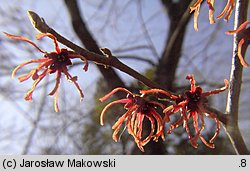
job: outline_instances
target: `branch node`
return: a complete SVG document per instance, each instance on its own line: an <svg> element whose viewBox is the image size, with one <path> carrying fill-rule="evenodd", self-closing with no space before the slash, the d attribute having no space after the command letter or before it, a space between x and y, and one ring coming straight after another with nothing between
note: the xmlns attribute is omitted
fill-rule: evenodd
<svg viewBox="0 0 250 171"><path fill-rule="evenodd" d="M109 49L105 47L106 48L100 48L100 50L104 56L105 56L110 59L114 58L114 57ZM109 68L109 66L108 65L104 65L105 68Z"/></svg>

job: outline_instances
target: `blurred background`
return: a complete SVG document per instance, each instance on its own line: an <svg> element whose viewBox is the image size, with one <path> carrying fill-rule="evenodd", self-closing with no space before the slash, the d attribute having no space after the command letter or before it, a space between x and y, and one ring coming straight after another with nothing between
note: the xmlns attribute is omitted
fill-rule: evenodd
<svg viewBox="0 0 250 171"><path fill-rule="evenodd" d="M99 54L98 47L107 47L123 62L137 71L160 84L173 92L182 92L189 87L189 83L185 78L187 74L194 74L198 84L206 91L212 90L223 86L223 79L229 79L231 63L233 36L226 35L224 31L233 30L234 12L228 23L217 19L215 24L210 25L208 18L208 8L205 2L201 8L199 18L199 31L195 32L193 25L193 15L188 13L191 0L157 0L153 1L139 0L61 0L54 1L48 0L38 0L34 1L26 0L0 0L0 31L23 36L32 40L44 50L49 52L54 50L53 42L48 39L37 41L34 36L38 33L31 25L26 12L30 9L43 17L48 25L73 42L94 52ZM87 73L82 70L83 64L77 60L73 61L74 65L69 68L70 74L78 76L78 81L85 95L83 102L79 101L80 97L75 87L63 77L59 92L59 113L54 112L53 97L47 95L53 88L55 82L54 75L50 75L40 83L33 95L33 102L26 102L23 98L26 92L31 88L32 80L19 83L17 78L11 79L11 72L17 65L30 59L36 59L43 56L34 47L24 42L10 40L1 32L0 40L0 154L142 154L134 143L133 139L125 130L117 144L112 139L112 126L123 112L122 106L114 107L107 112L105 120L105 126L100 126L99 121L100 112L107 103L101 103L98 99L115 87L125 87L134 92L145 87L135 79L117 70L98 67L92 62ZM199 149L194 149L190 144L183 128L179 127L171 135L167 135L166 141L157 143L151 142L145 147L145 154L235 154L227 136L222 128L221 133L215 142L216 148L211 150L199 141ZM244 68L243 81L241 92L240 104L239 127L249 150L250 148L250 138L249 133L250 117L249 113L250 109L249 101L250 87L250 68ZM223 112L225 111L227 92L209 98L210 105ZM207 140L213 135L216 128L214 120L207 119L204 134ZM225 8L226 1L215 1L215 17ZM31 64L18 71L18 77L36 66ZM172 41L176 29L178 36ZM248 52L245 60L250 61Z"/></svg>

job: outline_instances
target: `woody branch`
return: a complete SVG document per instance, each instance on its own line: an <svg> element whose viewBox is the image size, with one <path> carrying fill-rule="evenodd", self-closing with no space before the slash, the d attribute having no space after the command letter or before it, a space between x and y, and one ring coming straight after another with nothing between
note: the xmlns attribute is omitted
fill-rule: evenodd
<svg viewBox="0 0 250 171"><path fill-rule="evenodd" d="M228 123L225 127L226 132L237 154L249 154L245 143L242 136L238 125L239 107L239 102L241 89L242 77L243 68L238 57L238 51L239 37L240 37L242 33L237 33L234 35L233 50L232 61L230 79L230 88L228 94L227 104L226 109L226 113L228 113ZM242 23L246 21L247 17L248 6L249 0L237 0L236 2L235 17L234 25L234 29L237 29ZM242 56L245 56L246 48L242 50Z"/></svg>
<svg viewBox="0 0 250 171"><path fill-rule="evenodd" d="M98 65L102 65L106 67L110 66L115 68L129 75L138 80L147 86L151 88L157 88L165 90L164 89L164 88L139 73L123 63L118 59L114 56L111 53L108 49L104 48L102 51L103 51L103 55L100 55L89 51L80 47L59 34L53 29L47 25L43 18L39 17L36 13L32 11L28 11L28 13L30 20L34 27L35 28L40 32L45 33L50 33L54 35L57 39L59 42L72 49L76 52L83 56L88 60L94 62ZM229 116L217 110L207 106L203 106L209 111L215 113L223 124L227 124L228 117Z"/></svg>
<svg viewBox="0 0 250 171"><path fill-rule="evenodd" d="M53 29L46 24L43 18L41 18L35 13L31 11L28 11L29 16L31 21L33 25L39 32L46 33L50 33L54 35L60 43L61 43L72 49L78 53L86 58L87 60L95 62L98 65L102 65L106 67L112 66L113 67L133 77L143 83L147 86L153 88L159 88L163 89L161 86L153 82L144 76L140 74L136 71L124 64L114 56L110 53L109 55L104 49L104 55L100 55L89 51L80 47L59 34Z"/></svg>

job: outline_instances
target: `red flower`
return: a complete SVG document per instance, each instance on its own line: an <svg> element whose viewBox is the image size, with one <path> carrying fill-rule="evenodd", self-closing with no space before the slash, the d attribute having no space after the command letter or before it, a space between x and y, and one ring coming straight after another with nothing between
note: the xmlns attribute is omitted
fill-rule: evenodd
<svg viewBox="0 0 250 171"><path fill-rule="evenodd" d="M197 0L197 1L194 5L190 7L190 12L191 14L194 10L195 11L194 14L194 27L197 32L198 30L198 17L201 4L204 1L202 0ZM214 19L213 15L214 11L214 7L213 6L214 0L206 0L209 7L209 16L210 24L214 23L215 22Z"/></svg>
<svg viewBox="0 0 250 171"><path fill-rule="evenodd" d="M217 16L217 19L222 18L225 14L225 20L228 21L231 15L234 8L234 0L228 0L228 1L225 7L221 13ZM191 14L194 10L194 27L197 32L198 30L198 17L201 4L204 1L202 0L197 0L197 1L194 5L190 7L190 12ZM213 14L214 14L215 9L214 8L214 0L206 0L207 4L209 8L209 16L210 24L211 24L215 23Z"/></svg>
<svg viewBox="0 0 250 171"><path fill-rule="evenodd" d="M233 11L235 4L235 0L226 0L228 1L225 7L221 13L217 16L218 19L224 17L222 16L226 15L224 20L227 21L228 21Z"/></svg>
<svg viewBox="0 0 250 171"><path fill-rule="evenodd" d="M43 78L47 75L51 74L56 73L56 83L54 88L49 94L50 96L54 95L54 107L56 112L59 112L57 100L58 96L58 90L60 83L60 79L63 72L68 80L74 83L76 87L80 94L81 98L82 99L84 95L80 87L76 81L77 81L77 77L75 75L74 77L69 74L67 67L68 65L72 65L71 59L78 58L85 61L85 63L84 70L87 71L88 67L88 63L87 61L83 56L79 55L73 51L72 51L65 49L60 49L58 45L58 43L55 37L51 34L38 34L37 37L38 40L46 36L51 38L54 42L55 47L55 51L49 53L40 49L37 45L30 40L26 38L20 36L16 36L5 33L9 38L17 40L25 41L29 43L34 46L37 50L44 54L44 58L30 60L19 65L14 69L12 73L12 77L14 77L15 76L17 71L24 66L31 63L39 63L39 64L36 68L32 70L27 74L18 78L20 82L22 82L28 80L31 76L34 81L32 87L27 93L25 97L25 100L30 101L32 101L32 94L35 88ZM38 73L41 72L40 74Z"/></svg>
<svg viewBox="0 0 250 171"><path fill-rule="evenodd" d="M205 145L211 148L215 147L213 143L220 131L220 124L216 114L212 113L213 112L208 111L204 108L205 98L212 95L217 94L221 92L226 90L228 87L228 81L224 79L225 85L225 86L219 89L214 90L209 92L203 92L201 87L195 85L194 75L189 75L185 78L190 81L191 86L191 90L185 92L185 96L181 95L174 97L174 96L171 98L175 100L175 104L170 106L165 109L164 110L165 116L163 120L163 122L169 122L170 120L170 116L178 112L179 111L181 112L181 116L179 120L175 123L171 125L169 130L168 133L170 134L174 128L176 128L182 124L188 134L188 137L192 146L195 148L198 146L197 141L199 137ZM210 140L208 143L202 136L201 133L205 126L204 117L204 115L209 117L215 120L217 127L216 131L214 135ZM195 130L196 134L195 136L191 136L191 135L188 122L192 116L193 120L193 126ZM202 120L201 121L201 125L199 128L199 123L198 119Z"/></svg>
<svg viewBox="0 0 250 171"><path fill-rule="evenodd" d="M231 35L236 33L243 32L243 36L239 42L238 47L238 53L237 51L239 59L242 65L245 67L249 66L249 65L244 59L241 52L242 52L242 47L245 42L248 46L250 43L249 44L250 38L250 28L246 28L249 23L250 25L250 22L248 21L246 21L243 23L235 30L229 31L225 33Z"/></svg>
<svg viewBox="0 0 250 171"><path fill-rule="evenodd" d="M151 101L147 100L145 95L144 94L140 95L135 95L126 89L124 88L117 88L112 91L100 99L102 102L109 98L112 95L118 91L123 91L127 93L127 97L123 99L117 100L110 103L104 108L100 116L100 124L104 126L104 115L105 113L112 105L121 103L124 104L124 108L126 111L111 128L114 129L113 138L117 143L118 139L118 133L121 127L124 121L128 130L128 133L132 135L140 150L144 152L143 146L147 144L150 140L152 138L154 138L154 141L158 141L158 139L161 135L162 139L164 139L163 124L162 119L159 113L158 114L155 107L159 107L163 109L166 108L162 104L155 101ZM142 127L144 119L145 118L147 118L151 123L151 131L149 135L145 138L143 140L142 135L143 128ZM157 129L155 125L155 124L155 120L157 123Z"/></svg>

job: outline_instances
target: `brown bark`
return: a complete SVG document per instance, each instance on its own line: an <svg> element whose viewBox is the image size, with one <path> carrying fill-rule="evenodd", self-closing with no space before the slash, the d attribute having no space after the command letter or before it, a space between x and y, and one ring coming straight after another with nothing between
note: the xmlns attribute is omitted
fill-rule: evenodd
<svg viewBox="0 0 250 171"><path fill-rule="evenodd" d="M230 88L228 94L227 104L226 111L229 115L229 119L227 124L224 127L227 134L233 146L236 153L237 154L242 154L246 155L249 154L249 153L242 136L238 125L239 108L240 92L241 92L242 76L243 68L238 57L238 44L242 36L241 34L243 33L237 33L234 37L233 48L232 63L230 79ZM237 29L241 24L247 20L248 6L249 0L237 0L236 2L235 13L234 29ZM245 56L246 48L246 47L242 49L242 55Z"/></svg>

